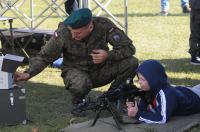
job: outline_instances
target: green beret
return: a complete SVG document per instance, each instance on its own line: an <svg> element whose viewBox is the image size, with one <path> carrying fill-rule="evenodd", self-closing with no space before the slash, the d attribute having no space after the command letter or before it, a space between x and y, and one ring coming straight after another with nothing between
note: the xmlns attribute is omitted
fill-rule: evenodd
<svg viewBox="0 0 200 132"><path fill-rule="evenodd" d="M65 21L64 19L64 24L67 26L69 26L73 29L77 29L85 26L91 21L92 17L92 12L87 8L82 8L80 9L79 9L75 11L67 18L66 19Z"/></svg>

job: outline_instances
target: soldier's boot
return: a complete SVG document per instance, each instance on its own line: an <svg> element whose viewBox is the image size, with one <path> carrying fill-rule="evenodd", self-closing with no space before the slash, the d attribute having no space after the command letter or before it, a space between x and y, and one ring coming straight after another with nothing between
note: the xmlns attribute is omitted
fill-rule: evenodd
<svg viewBox="0 0 200 132"><path fill-rule="evenodd" d="M72 108L71 113L73 116L80 117L85 117L86 116L86 112L84 108L85 106L85 99L83 98L79 98L81 97L77 98L73 97L72 100Z"/></svg>
<svg viewBox="0 0 200 132"><path fill-rule="evenodd" d="M182 12L185 13L190 13L191 9L190 9L189 5L185 5L184 7L183 5Z"/></svg>

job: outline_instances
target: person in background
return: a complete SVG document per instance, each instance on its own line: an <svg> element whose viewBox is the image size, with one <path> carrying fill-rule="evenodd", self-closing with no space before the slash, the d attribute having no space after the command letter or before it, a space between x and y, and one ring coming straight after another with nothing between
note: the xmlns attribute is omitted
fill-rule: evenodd
<svg viewBox="0 0 200 132"><path fill-rule="evenodd" d="M169 0L161 0L161 10L160 14L163 15L168 15L169 11L170 3L169 5ZM189 13L190 12L189 1L187 0L181 0L181 5L183 14L184 13Z"/></svg>
<svg viewBox="0 0 200 132"><path fill-rule="evenodd" d="M148 103L142 99L138 102L140 103L134 102L127 102L127 106L128 116L130 117L134 117L140 121L143 122L147 123L151 123L162 124L168 122L171 116L178 115L187 115L196 113L200 112L200 85L194 86L196 87L191 88L180 86L172 86L169 84L167 75L166 75L164 67L158 61L154 60L146 60L138 67L137 72L139 80L139 84L141 88L141 90L148 92L150 92L152 99L153 100Z"/></svg>
<svg viewBox="0 0 200 132"><path fill-rule="evenodd" d="M138 59L133 56L136 51L131 39L109 19L102 17L92 17L92 12L87 8L83 8L75 11L63 22L60 23L52 38L46 43L37 56L30 59L29 62L29 69L23 73L19 72L16 72L14 78L17 81L25 81L31 78L39 73L46 67L61 56L62 53L63 58L63 62L61 67L62 73L61 75L63 79L66 89L71 93L72 97L72 108L71 113L75 116L84 116L85 114L79 106L82 104L85 97L89 92L93 88L101 87L112 82L110 88L112 89L117 87L128 78L132 78L135 76L138 65ZM109 49L109 43L112 47L112 49Z"/></svg>
<svg viewBox="0 0 200 132"><path fill-rule="evenodd" d="M79 0L68 0L64 3L65 5L65 10L69 15L74 11L78 9L79 5Z"/></svg>
<svg viewBox="0 0 200 132"><path fill-rule="evenodd" d="M192 0L188 1L190 2L191 11L190 16L190 32L191 30L189 41L189 45L190 47L189 52L191 56L190 64L191 63L193 65L200 65L200 0Z"/></svg>
<svg viewBox="0 0 200 132"><path fill-rule="evenodd" d="M71 13L79 8L79 0L68 0L64 3L65 5L65 10L68 15L72 14ZM61 57L54 61L52 65L52 67L56 68L60 68L63 62L63 60L62 55Z"/></svg>

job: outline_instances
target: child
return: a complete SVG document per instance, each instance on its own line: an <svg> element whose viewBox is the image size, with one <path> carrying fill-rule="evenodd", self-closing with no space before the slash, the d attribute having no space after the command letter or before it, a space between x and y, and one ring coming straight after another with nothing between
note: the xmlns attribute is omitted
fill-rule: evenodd
<svg viewBox="0 0 200 132"><path fill-rule="evenodd" d="M159 124L166 123L172 115L185 115L192 114L200 112L200 85L198 85L192 88L189 88L180 86L174 87L172 86L168 83L168 79L163 66L157 61L153 60L148 60L146 61L145 61L138 67L137 72L139 80L139 83L141 87L141 90L150 92L153 98L152 102L149 104L145 103L145 101L141 99L139 103L135 102L127 102L127 106L128 114L129 117L134 117L140 121L142 122L149 123L155 123Z"/></svg>

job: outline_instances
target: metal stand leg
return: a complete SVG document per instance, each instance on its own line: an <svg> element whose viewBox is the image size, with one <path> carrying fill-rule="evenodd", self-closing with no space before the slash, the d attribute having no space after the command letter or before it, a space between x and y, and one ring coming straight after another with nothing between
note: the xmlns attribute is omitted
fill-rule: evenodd
<svg viewBox="0 0 200 132"><path fill-rule="evenodd" d="M11 40L12 52L14 55L15 52L15 50L14 47L15 49L14 42L13 29L12 25L13 21L13 19L9 19L8 21L10 26L10 30Z"/></svg>

